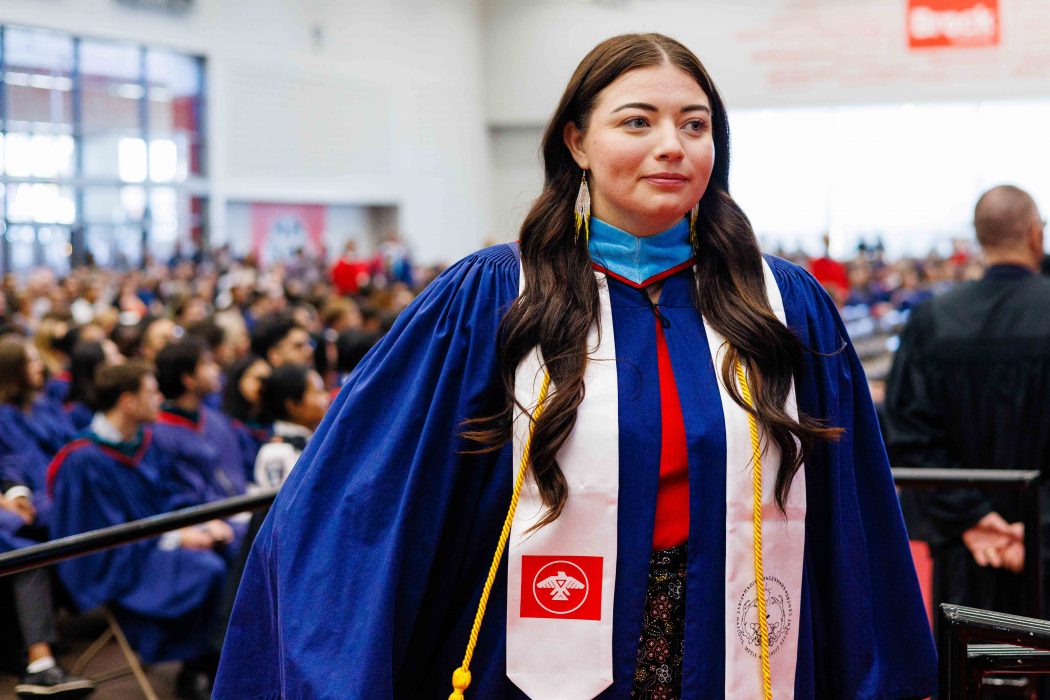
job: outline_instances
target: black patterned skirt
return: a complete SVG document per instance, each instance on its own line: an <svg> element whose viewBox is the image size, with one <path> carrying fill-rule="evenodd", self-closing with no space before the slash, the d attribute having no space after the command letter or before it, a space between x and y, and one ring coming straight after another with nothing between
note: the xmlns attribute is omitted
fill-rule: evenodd
<svg viewBox="0 0 1050 700"><path fill-rule="evenodd" d="M684 544L667 549L653 552L650 562L649 578L631 697L641 700L677 700L681 697L683 653L685 632L685 601L687 546Z"/></svg>

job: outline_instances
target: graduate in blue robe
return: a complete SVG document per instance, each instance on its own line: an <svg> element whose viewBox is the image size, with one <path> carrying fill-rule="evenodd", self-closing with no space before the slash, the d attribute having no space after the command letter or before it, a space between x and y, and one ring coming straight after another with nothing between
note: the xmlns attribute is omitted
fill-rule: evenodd
<svg viewBox="0 0 1050 700"><path fill-rule="evenodd" d="M58 572L80 610L88 611L102 604L111 604L132 645L146 662L194 658L209 650L208 643L216 607L220 601L226 568L223 558L215 552L163 547L158 538L59 563ZM61 454L55 464L53 534L60 538L171 511L160 481L162 456L147 428L134 444L109 444L94 434L74 442Z"/></svg>
<svg viewBox="0 0 1050 700"><path fill-rule="evenodd" d="M154 427L155 438L162 449L173 457L171 462L173 487L182 491L181 506L195 505L243 494L246 490L248 481L246 474L248 457L244 454L249 443L222 413L203 406L196 412L179 411L177 407L165 404L158 416L158 421Z"/></svg>
<svg viewBox="0 0 1050 700"><path fill-rule="evenodd" d="M145 662L196 659L214 652L212 638L219 613L227 567L223 556L212 548L213 542L189 544L189 537L199 538L199 530L170 532L163 537L130 544L58 564L58 573L79 608L86 611L105 604L111 606L134 648ZM168 490L163 483L166 457L145 425L157 409L148 405L150 392L160 398L147 367L136 369L134 364L107 368L100 372L100 384L107 383L116 389L100 387L100 409L86 435L65 446L49 468L49 486L53 501L52 531L56 538L76 534L172 511ZM145 388L135 392L106 377L111 374L126 384L141 381ZM218 528L227 532L219 539L232 535L221 523ZM130 370L139 375L123 376Z"/></svg>
<svg viewBox="0 0 1050 700"><path fill-rule="evenodd" d="M800 434L815 438L805 455L805 518L789 522L794 533L804 529L804 545L768 553L766 573L787 561L798 574L790 618L798 653L772 659L778 698L892 698L928 696L935 687L934 651L894 487L864 375L833 303L808 273L780 259L762 260L753 230L730 196L727 112L700 61L682 44L656 33L609 38L590 52L577 68L543 138L544 190L521 228L521 249L503 244L467 257L445 272L420 295L350 377L280 493L254 544L232 616L215 689L215 698L446 698L453 670L459 668L511 497L519 437L488 453L463 436L467 419L499 415L506 434L512 398L536 406L518 387L537 378L517 375L539 344L556 397L534 424L546 423L545 439L565 438L554 465L546 443L529 454L530 480L551 486L553 469L563 469L566 508L534 539L578 544L579 513L615 515L612 526L591 526L614 542L615 549L547 551L560 564L577 554L616 565L592 574L615 593L592 617L560 618L561 626L526 626L525 596L517 608L508 606L509 554L501 559L471 664L468 699L506 700L526 697L516 682L531 684L532 698L631 698L640 666L640 634L654 588L649 582L667 433L681 434L688 484L687 560L677 571L685 594L678 683L641 697L718 698L759 680L760 663L727 625L738 595L725 583L754 550L738 551L739 501L730 489L755 462L729 461L748 432L728 429L742 409L739 400L727 408L705 323L731 341L756 388L755 406L768 447L772 411L788 411L793 382L799 413L841 430L841 437L796 423L783 443ZM608 347L607 322L612 324L614 353L594 355L616 382L617 463L587 473L595 497L572 490L577 475L596 466L578 454L603 448L590 411L590 430L575 432L586 415L564 410L569 402L611 390L612 382L579 385L591 370L592 336ZM585 584L557 570L532 587L591 589L591 579ZM543 675L569 677L585 664L592 674L566 692ZM621 245L597 250L598 221L619 231ZM610 473L618 477L615 512L600 479ZM570 640L591 629L601 646L575 648ZM681 432L669 430L672 402L680 408ZM771 300L773 284L784 307L784 328ZM525 669L540 653L557 664ZM536 632L511 658L508 640L518 641ZM523 582L523 555L511 561ZM524 264L525 294L518 298Z"/></svg>
<svg viewBox="0 0 1050 700"><path fill-rule="evenodd" d="M462 455L468 444L459 436L463 419L486 414L498 381L495 337L501 314L518 293L519 265L514 246L502 245L477 253L448 270L415 301L347 383L280 494L250 555L224 649L215 697L446 697L451 669L458 667L511 491L510 448L490 455ZM821 447L807 465L808 517L796 697L917 697L931 690L932 650L895 492L863 371L831 300L807 273L782 259L768 258L783 295L789 325L812 353L797 384L799 408L846 429L841 441ZM707 342L689 294L690 270L668 277L658 308L669 320L667 339L672 361L703 379L680 389L690 449L691 514L689 586L693 601L687 621L685 698L720 697L722 684L725 476L703 468L711 436L714 370L710 357L696 354ZM660 428L652 309L638 290L611 278L610 289L619 362L621 491L637 497L621 498L614 640L615 683L600 698L626 697L630 692L652 537L658 452L648 449ZM524 698L505 676L506 561L496 581L472 666L473 698Z"/></svg>
<svg viewBox="0 0 1050 700"><path fill-rule="evenodd" d="M158 415L154 433L159 449L171 456L170 473L165 476L179 506L194 505L244 494L254 469L254 454L246 455L245 441L225 415L204 405L203 399L213 392L218 382L219 370L206 344L199 338L189 336L164 348L157 356L158 381L167 400Z"/></svg>

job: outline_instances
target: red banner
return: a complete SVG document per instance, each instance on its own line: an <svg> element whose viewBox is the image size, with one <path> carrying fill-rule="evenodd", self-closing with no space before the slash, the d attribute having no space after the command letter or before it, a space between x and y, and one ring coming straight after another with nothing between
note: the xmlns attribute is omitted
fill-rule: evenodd
<svg viewBox="0 0 1050 700"><path fill-rule="evenodd" d="M253 250L266 265L287 260L293 257L296 251L302 248L315 255L323 253L323 239L326 223L327 207L320 205L253 203L251 207L252 245Z"/></svg>
<svg viewBox="0 0 1050 700"><path fill-rule="evenodd" d="M908 28L909 48L916 49L951 47L978 47L997 46L1000 42L1000 21L999 0L908 0Z"/></svg>

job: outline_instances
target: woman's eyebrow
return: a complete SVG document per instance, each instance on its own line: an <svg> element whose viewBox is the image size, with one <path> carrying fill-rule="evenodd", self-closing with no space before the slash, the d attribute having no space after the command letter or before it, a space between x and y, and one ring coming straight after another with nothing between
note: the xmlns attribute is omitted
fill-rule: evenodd
<svg viewBox="0 0 1050 700"><path fill-rule="evenodd" d="M657 112L658 108L652 104L640 102L632 102L619 106L611 112L615 113L627 109L640 109L649 112ZM697 111L702 111L710 114L710 110L708 106L697 104L684 106L681 110L682 113Z"/></svg>

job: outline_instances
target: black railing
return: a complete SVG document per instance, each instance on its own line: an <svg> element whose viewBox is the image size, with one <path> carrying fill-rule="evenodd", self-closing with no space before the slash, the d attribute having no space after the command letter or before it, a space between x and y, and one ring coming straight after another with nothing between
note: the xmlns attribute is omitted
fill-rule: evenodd
<svg viewBox="0 0 1050 700"><path fill-rule="evenodd" d="M0 577L49 565L68 559L93 553L133 542L158 536L166 532L243 512L263 509L271 505L276 495L277 491L268 491L258 494L239 496L198 506L191 507L97 530L69 536L5 553L0 555Z"/></svg>
<svg viewBox="0 0 1050 700"><path fill-rule="evenodd" d="M987 675L1001 676L1015 674L1032 676L1050 673L1050 621L946 604L941 606L938 646L939 650L939 699L944 700L963 700L980 696L980 688Z"/></svg>
<svg viewBox="0 0 1050 700"><path fill-rule="evenodd" d="M1043 617L1043 562L1040 554L1041 542L1041 529L1039 521L1039 491L1037 487L1040 476L1039 470L944 469L894 468L891 473L898 488L909 488L929 490L942 490L968 488L987 490L1008 490L1017 492L1021 500L1025 534L1024 543L1025 547L1024 588L1029 605L1027 613L1035 618Z"/></svg>

